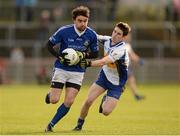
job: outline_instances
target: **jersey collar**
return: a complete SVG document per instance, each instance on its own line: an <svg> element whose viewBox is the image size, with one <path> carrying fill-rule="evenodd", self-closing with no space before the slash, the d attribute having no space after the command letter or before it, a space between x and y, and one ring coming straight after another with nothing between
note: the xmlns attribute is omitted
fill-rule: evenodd
<svg viewBox="0 0 180 136"><path fill-rule="evenodd" d="M116 46L117 47L122 45L123 43L123 41L121 41L117 43L114 45L112 45L112 39L110 39L110 47L115 47Z"/></svg>
<svg viewBox="0 0 180 136"><path fill-rule="evenodd" d="M82 32L79 32L76 27L74 23L74 29L77 34L79 37L83 35L85 33L86 29Z"/></svg>

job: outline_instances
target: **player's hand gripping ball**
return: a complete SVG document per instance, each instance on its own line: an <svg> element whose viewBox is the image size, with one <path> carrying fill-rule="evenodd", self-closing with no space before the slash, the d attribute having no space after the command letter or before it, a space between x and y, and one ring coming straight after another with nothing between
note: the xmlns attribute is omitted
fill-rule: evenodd
<svg viewBox="0 0 180 136"><path fill-rule="evenodd" d="M74 49L70 48L66 48L65 51L64 49L62 53L67 55L64 56L64 60L65 58L66 60L67 61L69 66L76 65L79 61L79 57L77 53Z"/></svg>

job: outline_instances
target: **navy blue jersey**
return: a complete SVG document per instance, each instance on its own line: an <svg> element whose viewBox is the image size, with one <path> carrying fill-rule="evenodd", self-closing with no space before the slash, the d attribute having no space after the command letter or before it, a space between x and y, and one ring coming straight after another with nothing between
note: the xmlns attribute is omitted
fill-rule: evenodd
<svg viewBox="0 0 180 136"><path fill-rule="evenodd" d="M77 51L86 52L89 50L92 52L96 52L99 50L97 42L97 36L96 32L91 29L92 28L87 27L85 31L81 33L78 32L74 24L70 25L69 25L61 27L52 35L49 39L53 45L59 44L60 46L59 53L61 53L64 49L68 48L72 48ZM55 62L55 68L60 68L65 70L68 71L85 72L85 69L82 68L78 65L68 66L61 64L59 60L57 59Z"/></svg>

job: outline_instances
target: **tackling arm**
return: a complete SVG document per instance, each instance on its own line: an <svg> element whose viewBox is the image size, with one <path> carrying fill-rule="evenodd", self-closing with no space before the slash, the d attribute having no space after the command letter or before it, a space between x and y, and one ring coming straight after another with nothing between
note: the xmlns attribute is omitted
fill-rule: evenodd
<svg viewBox="0 0 180 136"><path fill-rule="evenodd" d="M136 63L137 63L142 66L143 64L144 66L144 60L139 56L132 50L130 53L129 51L129 55L130 59Z"/></svg>
<svg viewBox="0 0 180 136"><path fill-rule="evenodd" d="M91 66L93 67L97 67L105 65L110 63L114 63L113 62L109 57L110 56L106 56L101 59L92 61L91 62Z"/></svg>
<svg viewBox="0 0 180 136"><path fill-rule="evenodd" d="M133 50L130 52L129 51L129 56L131 60L137 63L139 62L140 58Z"/></svg>
<svg viewBox="0 0 180 136"><path fill-rule="evenodd" d="M93 67L98 67L114 62L108 57L110 56L106 56L101 59L96 60L92 61L85 59L84 59L80 61L80 65L82 68Z"/></svg>

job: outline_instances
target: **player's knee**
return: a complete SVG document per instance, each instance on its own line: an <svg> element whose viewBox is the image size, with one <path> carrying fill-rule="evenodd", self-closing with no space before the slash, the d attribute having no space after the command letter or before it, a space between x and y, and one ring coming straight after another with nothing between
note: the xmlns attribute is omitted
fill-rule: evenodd
<svg viewBox="0 0 180 136"><path fill-rule="evenodd" d="M58 97L51 97L50 100L51 103L54 104L58 103L59 99Z"/></svg>
<svg viewBox="0 0 180 136"><path fill-rule="evenodd" d="M55 104L58 103L58 100L56 99L52 99L50 100L51 104Z"/></svg>
<svg viewBox="0 0 180 136"><path fill-rule="evenodd" d="M107 109L103 109L103 112L102 112L104 116L107 116L111 114L109 113L113 112Z"/></svg>
<svg viewBox="0 0 180 136"><path fill-rule="evenodd" d="M74 100L67 100L69 101L65 101L64 104L66 107L71 107L71 106L74 102Z"/></svg>

